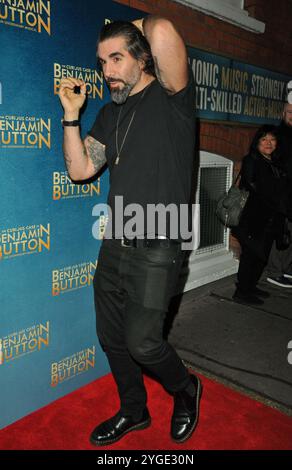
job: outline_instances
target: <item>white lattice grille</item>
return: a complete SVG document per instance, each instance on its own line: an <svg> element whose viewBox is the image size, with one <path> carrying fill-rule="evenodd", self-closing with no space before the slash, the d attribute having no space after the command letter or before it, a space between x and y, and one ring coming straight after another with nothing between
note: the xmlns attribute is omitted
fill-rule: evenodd
<svg viewBox="0 0 292 470"><path fill-rule="evenodd" d="M229 229L225 230L218 220L215 214L215 209L217 201L221 194L228 190L232 182L233 165L232 161L219 155L214 154L200 150L199 158L200 156L196 196L195 202L199 208L198 216L194 224L198 245L197 249L195 248L187 259L186 269L182 272L187 276L182 278L182 289L186 291L214 281L223 277L231 275L238 271L238 262L233 258L233 254L229 249Z"/></svg>
<svg viewBox="0 0 292 470"><path fill-rule="evenodd" d="M221 194L225 192L229 187L231 183L230 179L231 175L229 163L225 166L211 165L206 166L201 166L199 173L199 188L198 201L200 205L200 244L196 254L211 252L223 248L227 246L228 241L227 239L228 233L218 219L215 213L217 201Z"/></svg>

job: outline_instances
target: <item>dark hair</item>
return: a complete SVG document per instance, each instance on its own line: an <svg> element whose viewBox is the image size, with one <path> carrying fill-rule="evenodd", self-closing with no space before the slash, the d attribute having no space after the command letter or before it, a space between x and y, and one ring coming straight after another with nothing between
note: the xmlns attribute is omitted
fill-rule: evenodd
<svg viewBox="0 0 292 470"><path fill-rule="evenodd" d="M134 59L139 60L143 60L145 64L144 69L143 69L145 73L155 76L154 61L151 52L150 46L148 42L139 29L135 25L130 22L126 21L114 21L103 26L98 39L98 43L114 37L122 36L125 38L128 52Z"/></svg>
<svg viewBox="0 0 292 470"><path fill-rule="evenodd" d="M258 153L258 147L260 139L268 134L272 134L277 140L277 146L275 150L272 154L272 158L273 160L278 158L279 156L278 134L278 130L276 126L267 124L262 126L257 130L257 131L252 141L250 148L250 153L255 157Z"/></svg>

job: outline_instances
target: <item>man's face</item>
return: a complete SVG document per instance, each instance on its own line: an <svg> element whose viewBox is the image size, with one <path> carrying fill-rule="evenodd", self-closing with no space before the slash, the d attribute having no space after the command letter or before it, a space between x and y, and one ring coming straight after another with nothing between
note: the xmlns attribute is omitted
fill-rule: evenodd
<svg viewBox="0 0 292 470"><path fill-rule="evenodd" d="M283 115L283 119L284 121L287 125L292 127L292 104L285 104Z"/></svg>
<svg viewBox="0 0 292 470"><path fill-rule="evenodd" d="M132 57L127 50L125 38L121 36L100 42L98 46L98 57L100 61L105 79L110 89L112 100L118 104L124 103L128 97L134 90L135 85L140 81L142 70L142 63Z"/></svg>

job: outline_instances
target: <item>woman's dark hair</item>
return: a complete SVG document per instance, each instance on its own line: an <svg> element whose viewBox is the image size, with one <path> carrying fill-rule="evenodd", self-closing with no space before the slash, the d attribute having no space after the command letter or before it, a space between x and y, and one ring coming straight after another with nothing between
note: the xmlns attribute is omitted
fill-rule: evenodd
<svg viewBox="0 0 292 470"><path fill-rule="evenodd" d="M124 21L114 21L103 26L98 39L98 43L106 40L112 38L120 36L124 37L126 41L127 49L129 53L134 59L139 60L143 60L145 65L143 69L145 73L155 76L154 61L151 52L150 46L148 42L139 29L135 25L130 22Z"/></svg>
<svg viewBox="0 0 292 470"><path fill-rule="evenodd" d="M265 135L270 134L274 136L277 140L277 146L275 150L272 154L272 158L273 160L278 158L279 156L279 149L278 134L278 130L276 126L267 124L260 127L256 133L252 141L250 148L250 153L255 156L258 154L258 145L261 138L267 136Z"/></svg>

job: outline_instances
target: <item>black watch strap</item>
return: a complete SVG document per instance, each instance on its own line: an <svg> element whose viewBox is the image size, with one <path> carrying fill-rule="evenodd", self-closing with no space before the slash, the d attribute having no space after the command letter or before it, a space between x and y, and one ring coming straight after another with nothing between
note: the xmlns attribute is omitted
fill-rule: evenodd
<svg viewBox="0 0 292 470"><path fill-rule="evenodd" d="M63 119L61 120L63 128L65 126L69 126L76 127L80 125L80 120L67 121Z"/></svg>

